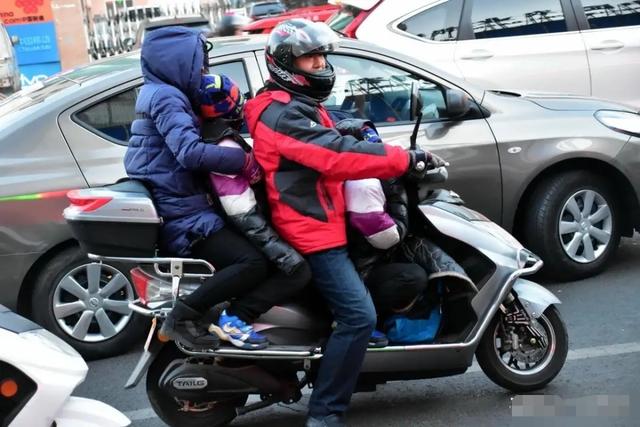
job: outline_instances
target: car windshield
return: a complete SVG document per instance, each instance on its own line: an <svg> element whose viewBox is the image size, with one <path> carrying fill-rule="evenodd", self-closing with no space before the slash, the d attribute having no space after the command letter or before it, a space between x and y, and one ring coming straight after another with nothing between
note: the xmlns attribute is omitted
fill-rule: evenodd
<svg viewBox="0 0 640 427"><path fill-rule="evenodd" d="M41 103L64 96L72 88L85 83L91 80L130 69L139 65L139 54L134 54L99 62L80 68L71 70L61 74L57 74L45 80L29 86L0 102L0 117L10 113L28 108Z"/></svg>
<svg viewBox="0 0 640 427"><path fill-rule="evenodd" d="M267 3L263 4L257 4L252 6L251 13L252 16L259 16L271 14L277 14L281 13L285 11L284 7L279 3Z"/></svg>
<svg viewBox="0 0 640 427"><path fill-rule="evenodd" d="M11 45L12 47L11 41L4 26L0 22L0 58L11 57Z"/></svg>
<svg viewBox="0 0 640 427"><path fill-rule="evenodd" d="M343 6L340 11L335 14L329 18L326 23L328 24L331 29L338 32L342 32L355 18L355 17L363 10L353 6Z"/></svg>
<svg viewBox="0 0 640 427"><path fill-rule="evenodd" d="M161 28L165 28L171 26L181 26L186 27L206 33L206 36L212 30L208 22L196 21L198 22L177 23L173 24L169 24L158 26L148 27L144 29L144 32L141 37L140 44L144 41L145 34L151 31Z"/></svg>
<svg viewBox="0 0 640 427"><path fill-rule="evenodd" d="M164 28L168 26L181 26L204 31L210 30L209 22L198 21L192 22L178 23L160 26L146 28L146 32L155 30L159 28Z"/></svg>

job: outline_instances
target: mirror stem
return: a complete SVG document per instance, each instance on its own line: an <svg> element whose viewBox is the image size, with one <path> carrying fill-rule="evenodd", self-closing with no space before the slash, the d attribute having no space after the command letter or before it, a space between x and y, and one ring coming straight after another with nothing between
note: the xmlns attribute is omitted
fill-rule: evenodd
<svg viewBox="0 0 640 427"><path fill-rule="evenodd" d="M417 136L421 122L422 115L422 111L419 111L417 115L416 120L412 134L410 138L410 149L414 150L416 147Z"/></svg>

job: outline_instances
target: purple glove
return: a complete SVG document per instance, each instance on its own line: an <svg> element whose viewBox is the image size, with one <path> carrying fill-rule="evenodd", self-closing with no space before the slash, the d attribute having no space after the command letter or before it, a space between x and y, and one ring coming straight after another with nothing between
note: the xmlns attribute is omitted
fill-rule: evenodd
<svg viewBox="0 0 640 427"><path fill-rule="evenodd" d="M364 140L368 142L382 142L382 141L379 135L375 130L368 126L364 126L361 130L361 132L363 139Z"/></svg>
<svg viewBox="0 0 640 427"><path fill-rule="evenodd" d="M252 185L258 182L262 179L262 172L260 167L256 160L251 152L246 154L245 161L244 165L240 174L249 181L250 184Z"/></svg>

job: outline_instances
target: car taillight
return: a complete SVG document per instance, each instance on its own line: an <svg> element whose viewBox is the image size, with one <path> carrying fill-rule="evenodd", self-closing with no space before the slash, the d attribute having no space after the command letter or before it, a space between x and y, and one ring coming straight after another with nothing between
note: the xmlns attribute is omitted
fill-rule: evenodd
<svg viewBox="0 0 640 427"><path fill-rule="evenodd" d="M343 33L346 37L352 38L356 39L356 32L359 27L366 18L375 10L377 6L382 3L380 0L377 4L367 11L362 11L344 28Z"/></svg>
<svg viewBox="0 0 640 427"><path fill-rule="evenodd" d="M76 207L80 210L84 212L90 212L95 210L103 206L112 200L112 197L105 196L101 197L83 195L80 190L72 190L67 193L67 197L72 205Z"/></svg>
<svg viewBox="0 0 640 427"><path fill-rule="evenodd" d="M139 267L136 267L130 270L131 277L138 296L143 304L147 304L151 302L164 301L172 299L171 288L171 284L149 274Z"/></svg>
<svg viewBox="0 0 640 427"><path fill-rule="evenodd" d="M4 426L9 425L16 416L37 390L37 386L35 382L21 371L12 365L0 361L0 425Z"/></svg>

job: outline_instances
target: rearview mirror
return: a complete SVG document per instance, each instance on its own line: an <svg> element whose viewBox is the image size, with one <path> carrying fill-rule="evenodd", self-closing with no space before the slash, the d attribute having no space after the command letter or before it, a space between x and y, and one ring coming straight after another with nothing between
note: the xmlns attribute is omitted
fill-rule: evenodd
<svg viewBox="0 0 640 427"><path fill-rule="evenodd" d="M16 35L12 35L11 37L11 41L12 45L16 46L17 45L20 43L19 37Z"/></svg>
<svg viewBox="0 0 640 427"><path fill-rule="evenodd" d="M123 44L125 48L127 51L131 50L135 42L133 38L128 37L123 40Z"/></svg>
<svg viewBox="0 0 640 427"><path fill-rule="evenodd" d="M422 98L420 94L420 87L418 82L414 81L411 85L410 113L410 120L413 121L417 119L420 114L421 116L423 105Z"/></svg>
<svg viewBox="0 0 640 427"><path fill-rule="evenodd" d="M449 118L458 118L464 116L471 108L471 101L468 95L464 92L460 90L454 89L446 89L446 102L447 114Z"/></svg>

